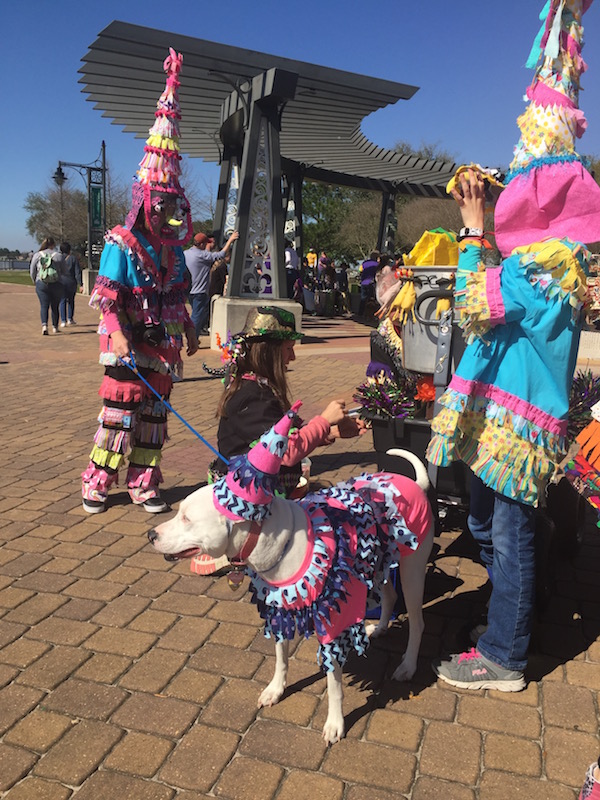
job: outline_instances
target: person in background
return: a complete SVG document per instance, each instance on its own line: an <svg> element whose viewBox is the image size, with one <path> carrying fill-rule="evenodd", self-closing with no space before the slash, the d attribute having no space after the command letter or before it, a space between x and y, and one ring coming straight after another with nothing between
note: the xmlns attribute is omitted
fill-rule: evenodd
<svg viewBox="0 0 600 800"><path fill-rule="evenodd" d="M223 259L230 251L233 244L239 237L239 231L232 232L223 248L213 253L215 238L201 232L194 236L192 247L185 251L185 263L190 275L191 284L189 294L191 309L191 318L195 328L197 337L208 334L207 328L210 312L210 301L209 284L211 268L215 261Z"/></svg>
<svg viewBox="0 0 600 800"><path fill-rule="evenodd" d="M375 250L370 253L369 258L362 262L359 268L360 278L360 301L358 313L360 317L364 316L367 303L370 300L375 300L375 277L379 267L380 252Z"/></svg>
<svg viewBox="0 0 600 800"><path fill-rule="evenodd" d="M351 316L348 293L349 289L347 270L349 265L345 262L341 262L335 269L335 273L334 288L336 293L335 302L335 306L338 313L347 316Z"/></svg>
<svg viewBox="0 0 600 800"><path fill-rule="evenodd" d="M74 316L75 298L78 289L83 291L81 268L78 259L71 251L71 246L67 241L60 244L60 250L65 260L66 270L62 280L63 288L63 296L60 302L59 308L61 321L60 326L71 325L75 324Z"/></svg>
<svg viewBox="0 0 600 800"><path fill-rule="evenodd" d="M287 291L287 297L293 300L294 294L294 286L299 276L299 257L294 247L294 243L290 240L287 239L285 249L286 287Z"/></svg>
<svg viewBox="0 0 600 800"><path fill-rule="evenodd" d="M38 251L33 255L30 265L30 277L34 284L40 305L40 312L42 327L42 335L48 335L48 316L50 310L52 325L52 333L58 333L59 315L60 302L63 296L63 287L62 280L66 273L66 266L63 255L56 251L55 240L51 237L47 237L42 242Z"/></svg>

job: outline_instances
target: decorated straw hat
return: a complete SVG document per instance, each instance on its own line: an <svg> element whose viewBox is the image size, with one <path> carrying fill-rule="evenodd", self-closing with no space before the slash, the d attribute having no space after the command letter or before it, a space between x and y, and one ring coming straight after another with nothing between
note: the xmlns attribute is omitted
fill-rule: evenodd
<svg viewBox="0 0 600 800"><path fill-rule="evenodd" d="M506 187L499 197L495 211L495 232L497 244L503 256L509 255L515 247L528 245L548 237L565 238L588 244L600 240L600 188L588 171L584 160L576 149L576 139L583 135L587 122L579 106L580 77L587 67L582 57L583 36L582 17L593 0L548 0L541 13L542 26L534 44L526 66L536 69L533 80L526 92L528 106L517 121L521 134L505 181Z"/></svg>
<svg viewBox="0 0 600 800"><path fill-rule="evenodd" d="M165 88L158 101L154 121L144 147L144 155L137 171L137 179L132 186L132 207L126 219L126 227L132 230L138 218L139 211L143 207L147 228L155 233L163 244L182 245L188 242L193 234L190 207L179 181L181 175L179 137L179 123L181 116L178 92L180 84L178 79L184 57L170 48L169 56L164 61L163 68L167 75ZM175 209L161 229L157 231L153 216L160 212L169 198L175 199Z"/></svg>
<svg viewBox="0 0 600 800"><path fill-rule="evenodd" d="M263 520L269 512L269 508L275 494L280 488L278 475L284 455L287 451L289 432L295 421L296 413L301 405L299 400L290 409L273 427L262 436L258 442L248 453L235 457L230 462L227 475L217 481L213 488L213 496L215 507L226 517L235 521L245 520L258 522Z"/></svg>
<svg viewBox="0 0 600 800"><path fill-rule="evenodd" d="M243 329L238 335L248 341L254 341L262 339L295 340L302 338L303 334L296 331L295 318L293 313L282 308L267 306L254 308L249 312Z"/></svg>

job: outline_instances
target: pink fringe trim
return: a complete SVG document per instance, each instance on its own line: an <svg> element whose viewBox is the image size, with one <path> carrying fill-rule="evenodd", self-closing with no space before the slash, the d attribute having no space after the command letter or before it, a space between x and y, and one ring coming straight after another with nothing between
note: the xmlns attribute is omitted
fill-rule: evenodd
<svg viewBox="0 0 600 800"><path fill-rule="evenodd" d="M153 489L157 489L160 483L164 482L163 476L159 467L143 467L129 466L127 474L127 485L128 489L133 489L137 488L146 490Z"/></svg>
<svg viewBox="0 0 600 800"><path fill-rule="evenodd" d="M110 474L90 461L88 467L82 474L82 493L83 499L102 501L106 499L109 490L112 485L118 484L118 473Z"/></svg>

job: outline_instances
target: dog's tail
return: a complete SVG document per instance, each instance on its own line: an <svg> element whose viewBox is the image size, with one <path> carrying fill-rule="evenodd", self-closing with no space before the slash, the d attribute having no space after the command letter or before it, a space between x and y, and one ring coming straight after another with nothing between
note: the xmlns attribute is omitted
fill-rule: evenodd
<svg viewBox="0 0 600 800"><path fill-rule="evenodd" d="M430 486L430 482L426 468L423 462L413 453L407 450L396 448L387 450L387 455L397 456L405 459L412 465L415 471L415 481L420 488L424 491L427 491Z"/></svg>

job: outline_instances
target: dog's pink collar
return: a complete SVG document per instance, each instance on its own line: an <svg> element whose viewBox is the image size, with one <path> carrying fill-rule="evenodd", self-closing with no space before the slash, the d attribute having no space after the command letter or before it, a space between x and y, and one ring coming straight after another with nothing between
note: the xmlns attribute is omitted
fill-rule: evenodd
<svg viewBox="0 0 600 800"><path fill-rule="evenodd" d="M262 524L252 520L248 535L239 552L234 557L230 558L230 563L236 566L245 564L252 553L257 543L262 530Z"/></svg>

